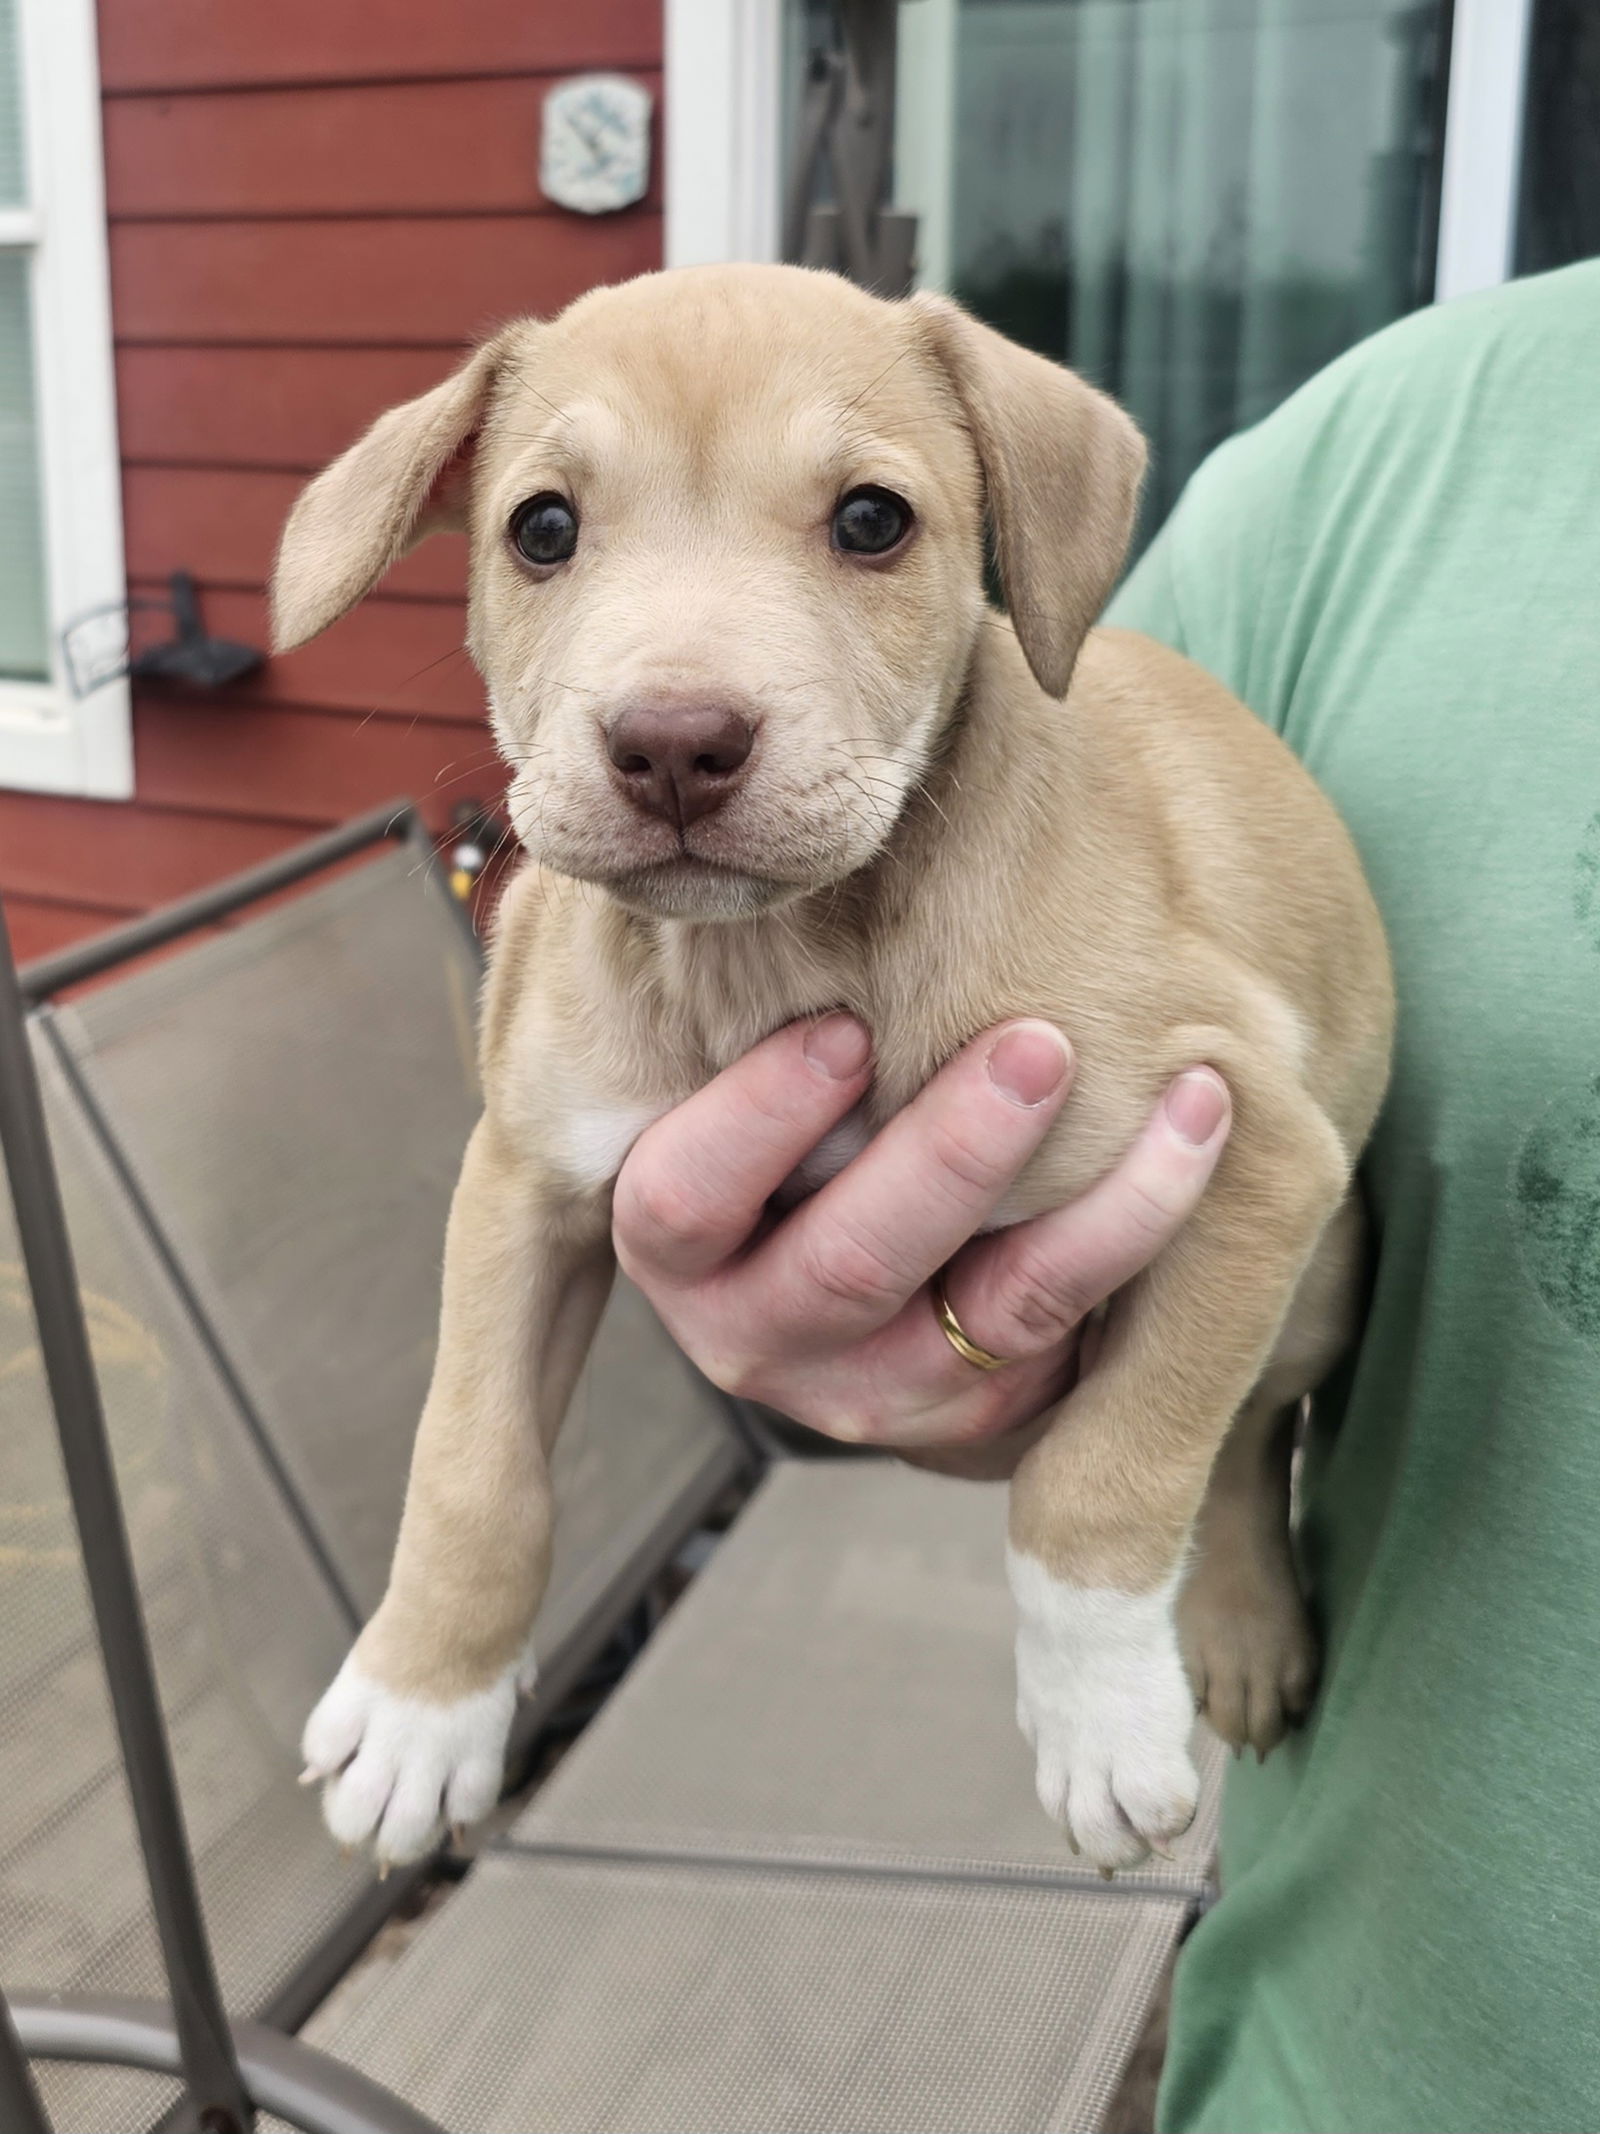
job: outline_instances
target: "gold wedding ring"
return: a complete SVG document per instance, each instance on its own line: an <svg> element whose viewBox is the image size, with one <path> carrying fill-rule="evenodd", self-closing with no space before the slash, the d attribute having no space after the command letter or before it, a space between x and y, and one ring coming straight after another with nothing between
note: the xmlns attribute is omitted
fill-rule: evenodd
<svg viewBox="0 0 1600 2134"><path fill-rule="evenodd" d="M993 1371L1005 1367L1013 1360L994 1354L971 1340L960 1324L946 1295L942 1276L935 1276L932 1283L932 1295L937 1321L951 1347L967 1362L984 1371Z"/></svg>

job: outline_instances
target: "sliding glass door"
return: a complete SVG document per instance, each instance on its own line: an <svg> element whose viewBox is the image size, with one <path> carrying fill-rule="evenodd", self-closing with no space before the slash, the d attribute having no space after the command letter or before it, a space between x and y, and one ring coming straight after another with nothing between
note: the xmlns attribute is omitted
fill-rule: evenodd
<svg viewBox="0 0 1600 2134"><path fill-rule="evenodd" d="M919 216L918 279L948 289L1006 332L1077 367L1128 404L1154 446L1145 527L1157 525L1189 474L1215 443L1262 416L1343 348L1432 296L1448 40L1448 0L903 0L900 10L894 201ZM790 80L808 41L833 35L829 9L789 0Z"/></svg>

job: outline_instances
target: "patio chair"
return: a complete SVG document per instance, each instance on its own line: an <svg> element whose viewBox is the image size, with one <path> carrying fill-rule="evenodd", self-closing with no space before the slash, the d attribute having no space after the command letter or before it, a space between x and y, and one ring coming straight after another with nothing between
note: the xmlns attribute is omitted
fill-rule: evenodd
<svg viewBox="0 0 1600 2134"><path fill-rule="evenodd" d="M238 2081L219 2007L276 2027L248 2040L256 2078L272 2084L272 2054L417 1878L376 1882L364 1862L341 1860L295 1780L298 1726L380 1586L429 1365L445 1205L477 1107L472 1039L478 951L408 808L387 809L218 890L25 972L26 1026L0 1001L12 1061L7 1108L32 1067L77 1261L71 1297L57 1303L59 1347L80 1304L91 1338L117 1469L85 1562L74 1531L8 1200L0 1196L0 1846L0 1956L26 2046L84 2059L115 2048L167 2071L178 2062L172 2016L105 2001L157 1993L188 1849L173 1816L154 1861L156 1912L147 1904L123 1771L129 1713L114 1734L83 1582L124 1522L215 1959L209 2081ZM686 1367L635 1293L621 1290L610 1311L557 1460L562 1539L540 1634L543 1679L523 1731L548 1718L749 1455L722 1404ZM66 2130L149 2127L179 2101L173 2074L53 2065L42 2073L47 2104ZM51 1222L36 1164L23 1214L31 1260ZM112 1596L99 1610L114 1639L140 1614ZM113 1698L140 1672L137 1649L114 1655ZM162 1762L161 1726L130 1706L146 1752ZM208 1968L195 1914L185 1961ZM95 1375L79 1373L70 1400L94 1402Z"/></svg>

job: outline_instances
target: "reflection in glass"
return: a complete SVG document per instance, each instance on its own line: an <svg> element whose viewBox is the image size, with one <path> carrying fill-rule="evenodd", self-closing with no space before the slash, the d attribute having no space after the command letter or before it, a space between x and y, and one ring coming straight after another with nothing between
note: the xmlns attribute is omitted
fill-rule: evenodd
<svg viewBox="0 0 1600 2134"><path fill-rule="evenodd" d="M27 197L25 150L21 121L22 100L16 0L0 0L0 208L25 204Z"/></svg>
<svg viewBox="0 0 1600 2134"><path fill-rule="evenodd" d="M1189 474L1215 443L1263 416L1327 360L1431 295L1441 101L1440 7L1405 0L1015 0L962 0L956 75L952 286L975 309L1024 341L1066 359L1122 398L1150 435L1155 452L1145 522L1158 524Z"/></svg>
<svg viewBox="0 0 1600 2134"><path fill-rule="evenodd" d="M27 253L0 251L0 679L47 680L50 662L43 571L43 535L36 427L34 417L29 260Z"/></svg>

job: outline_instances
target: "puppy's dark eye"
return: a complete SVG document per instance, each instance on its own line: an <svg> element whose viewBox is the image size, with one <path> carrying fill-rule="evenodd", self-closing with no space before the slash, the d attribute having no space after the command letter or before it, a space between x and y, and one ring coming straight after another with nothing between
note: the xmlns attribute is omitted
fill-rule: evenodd
<svg viewBox="0 0 1600 2134"><path fill-rule="evenodd" d="M509 526L511 538L521 556L532 565L551 565L567 560L574 553L578 535L578 518L571 504L555 493L543 493L519 505L513 514Z"/></svg>
<svg viewBox="0 0 1600 2134"><path fill-rule="evenodd" d="M910 528L913 513L906 501L892 492L878 486L863 486L847 493L835 509L832 533L834 547L844 552L881 556L897 546Z"/></svg>

